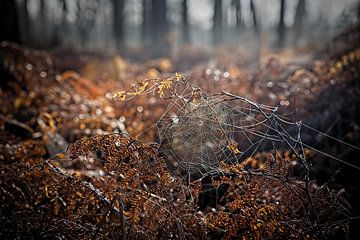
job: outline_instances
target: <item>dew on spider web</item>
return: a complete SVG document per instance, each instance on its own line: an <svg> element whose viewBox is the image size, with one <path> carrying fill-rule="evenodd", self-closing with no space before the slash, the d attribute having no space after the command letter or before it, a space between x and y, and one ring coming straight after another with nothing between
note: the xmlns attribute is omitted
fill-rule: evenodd
<svg viewBox="0 0 360 240"><path fill-rule="evenodd" d="M261 163L270 163L265 159L258 159L262 152L269 157L284 151L295 157L276 158L276 161L286 162L291 160L296 161L302 170L304 176L309 176L310 168L305 151L310 150L353 168L360 168L344 161L335 156L327 154L307 144L302 142L301 128L311 129L308 125L291 120L286 114L279 113L277 107L256 103L246 98L223 91L215 94L210 94L185 80L180 82L174 82L166 98L171 100L162 116L157 123L160 144L159 151L167 163L169 169L174 173L178 173L190 179L195 179L222 174L225 165L234 165L241 166L245 171L251 162L258 164L255 168L261 169ZM263 166L263 170L271 172L271 167L266 170L266 166ZM322 136L331 137L322 132ZM347 144L353 148L358 147ZM342 142L337 138L336 141Z"/></svg>
<svg viewBox="0 0 360 240"><path fill-rule="evenodd" d="M166 159L170 168L178 171L182 174L188 173L196 175L218 171L219 167L221 161L237 161L241 157L242 153L237 147L239 142L243 148L254 145L253 140L257 137L264 137L264 133L259 130L257 130L268 126L260 122L264 119L259 118L259 112L247 104L233 105L226 101L225 95L209 95L200 89L193 86L189 86L180 94L175 94L171 102L163 115L157 123L160 140L160 151Z"/></svg>
<svg viewBox="0 0 360 240"><path fill-rule="evenodd" d="M220 103L206 96L195 96L199 93L195 91L190 98L186 99L174 98L166 112L158 123L159 133L161 144L160 150L168 155L171 163L174 167L178 167L182 170L188 171L193 173L202 169L207 170L217 167L220 160L222 149L226 147L227 139L231 137L227 128L226 124L231 125L231 113L223 110L224 106Z"/></svg>

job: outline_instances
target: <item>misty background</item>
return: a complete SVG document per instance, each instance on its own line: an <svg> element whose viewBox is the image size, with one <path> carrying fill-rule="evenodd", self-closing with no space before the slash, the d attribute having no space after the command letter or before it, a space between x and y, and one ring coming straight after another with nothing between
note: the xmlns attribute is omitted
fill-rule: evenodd
<svg viewBox="0 0 360 240"><path fill-rule="evenodd" d="M329 39L346 27L359 20L360 16L359 0L318 0L314 1L306 0L133 0L55 0L51 1L41 0L2 0L1 15L8 23L3 31L1 40L12 40L31 47L40 48L58 48L97 52L128 52L135 49L142 51L144 56L151 57L165 56L185 45L201 48L211 48L215 46L230 45L246 49L258 49L262 47L273 49L281 49L285 47L303 48L310 44L321 45L324 39Z"/></svg>

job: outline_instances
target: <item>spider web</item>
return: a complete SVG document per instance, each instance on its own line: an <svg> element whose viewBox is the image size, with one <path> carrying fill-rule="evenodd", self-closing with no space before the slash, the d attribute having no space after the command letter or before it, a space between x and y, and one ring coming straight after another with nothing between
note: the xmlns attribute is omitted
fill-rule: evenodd
<svg viewBox="0 0 360 240"><path fill-rule="evenodd" d="M219 171L219 166L222 161L226 163L240 163L253 155L260 150L273 150L286 149L293 152L306 171L305 178L309 178L309 166L304 151L304 147L320 152L318 150L301 142L301 128L308 127L300 122L292 122L286 116L279 113L277 107L258 104L247 99L224 91L217 94L210 94L188 82L176 82L170 96L171 101L157 124L160 141L159 151L165 158L169 167L183 175L187 174L196 178ZM320 153L352 167L358 168L336 157Z"/></svg>
<svg viewBox="0 0 360 240"><path fill-rule="evenodd" d="M188 225L186 221L177 210L177 206L193 206L192 212L199 209L205 212L207 207L211 207L212 212L224 213L221 207L235 206L239 199L246 204L250 202L251 206L245 207L250 214L253 209L258 217L258 209L255 204L281 204L285 206L301 206L306 214L302 220L297 222L288 217L285 224L296 229L311 228L316 236L322 236L325 227L331 229L331 224L339 226L351 220L341 204L323 205L317 203L326 198L309 184L309 175L310 164L307 160L304 147L320 151L302 142L301 133L303 127L312 129L301 122L293 122L274 107L255 103L243 97L226 92L210 94L183 79L175 82L165 89L164 98L171 100L157 124L160 141L159 151L172 170L192 181L186 182L181 178L171 177L167 183L158 176L168 176L161 162L153 161L156 154L148 149L151 153L139 158L139 150L145 146L132 140L113 135L109 136L83 140L71 148L76 155L83 156L90 145L91 151L96 151L94 145L99 145L100 151L89 153L90 157L102 162L113 163L109 176L127 176L125 182L131 183L145 181L134 188L131 196L131 188L125 189L128 199L125 204L134 216L140 216L148 222L167 222L171 219L176 219L178 234L185 232ZM306 171L304 181L289 180L287 169L281 165L285 157L274 155L269 150L291 150ZM237 164L245 161L260 151L265 151L278 162L261 171L243 168ZM85 181L82 184L92 191L115 211L121 215L123 210L115 205L91 184ZM320 227L320 223L317 216L331 216L336 213L334 209L338 210L342 220L330 221ZM147 235L155 234L147 225L135 223ZM156 218L155 212L169 214L170 218ZM162 83L157 81L150 91L158 90ZM349 165L352 165L323 152L327 156ZM235 171L230 168L222 168L223 161L228 166L234 166ZM128 151L133 153L130 159L123 154ZM354 148L359 148L337 139L337 141ZM210 222L212 213L205 215ZM117 169L119 173L113 175L113 169ZM149 181L149 177L155 177L156 181ZM228 190L226 186L227 181L232 188ZM229 202L220 201L224 196ZM234 211L230 215L242 215ZM118 158L124 166L119 166ZM211 204L210 200L215 201L215 205ZM103 156L102 152L111 154ZM320 134L333 138L325 133Z"/></svg>

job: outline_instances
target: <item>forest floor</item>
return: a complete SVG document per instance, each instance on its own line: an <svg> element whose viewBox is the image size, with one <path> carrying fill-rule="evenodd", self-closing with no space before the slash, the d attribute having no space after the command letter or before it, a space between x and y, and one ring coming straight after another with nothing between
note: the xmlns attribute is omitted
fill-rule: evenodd
<svg viewBox="0 0 360 240"><path fill-rule="evenodd" d="M221 48L210 54L201 50L185 47L180 56L135 62L118 55L102 57L87 55L66 55L61 52L41 51L6 42L1 43L0 134L0 239L27 238L93 239L116 238L205 239L209 238L242 239L310 239L317 238L331 239L355 238L359 232L360 202L359 168L360 123L360 67L359 26L344 32L321 49L302 55L288 51L270 54L261 54L260 60L254 63L250 53L242 49ZM301 146L305 146L301 151L289 147L277 147L262 134L265 143L241 161L224 161L217 165L218 172L202 172L200 177L193 179L172 168L174 163L161 148L162 127L157 124L170 104L176 105L167 95L180 82L191 83L202 91L223 97L228 93L248 99L241 108L250 117L270 108L264 106L278 107L276 114L266 113L265 117L285 116L280 124L273 122L265 126L272 130L283 129L278 134L285 140L282 134L295 132L294 126L301 126ZM225 145L237 160L244 149L242 143L235 145ZM167 127L166 131L198 132L190 121L186 130ZM186 109L171 120L175 124L186 110ZM230 111L239 111L240 107L233 104ZM188 112L183 118L190 118L194 113ZM168 136L176 134L167 132Z"/></svg>

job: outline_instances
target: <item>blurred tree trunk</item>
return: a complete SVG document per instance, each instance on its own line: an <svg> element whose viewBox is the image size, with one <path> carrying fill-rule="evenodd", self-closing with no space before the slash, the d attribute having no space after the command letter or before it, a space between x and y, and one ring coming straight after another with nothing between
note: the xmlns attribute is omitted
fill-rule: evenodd
<svg viewBox="0 0 360 240"><path fill-rule="evenodd" d="M301 35L303 28L304 19L306 12L306 1L304 0L299 0L297 5L296 10L294 22L295 37L297 38Z"/></svg>
<svg viewBox="0 0 360 240"><path fill-rule="evenodd" d="M68 7L68 6L66 2L66 0L60 0L60 2L62 6L62 22L63 26L67 21Z"/></svg>
<svg viewBox="0 0 360 240"><path fill-rule="evenodd" d="M30 26L30 17L28 9L28 0L24 0L23 3L23 13L24 23L24 27L27 32L28 35L30 31L29 32Z"/></svg>
<svg viewBox="0 0 360 240"><path fill-rule="evenodd" d="M142 0L142 37L144 45L146 45L146 43L148 43L151 32L151 2L148 0Z"/></svg>
<svg viewBox="0 0 360 240"><path fill-rule="evenodd" d="M66 0L57 0L61 7L61 22L55 24L55 25L52 30L53 30L53 32L50 36L51 42L50 41L50 46L56 46L61 44L62 42L62 33L63 35L66 31L67 27L67 20L68 6Z"/></svg>
<svg viewBox="0 0 360 240"><path fill-rule="evenodd" d="M40 7L39 11L41 20L44 20L46 16L45 17L46 13L46 7L45 0L40 0Z"/></svg>
<svg viewBox="0 0 360 240"><path fill-rule="evenodd" d="M242 19L241 0L233 0L232 3L233 7L234 5L236 16L236 26L237 30L242 30L244 28L244 24Z"/></svg>
<svg viewBox="0 0 360 240"><path fill-rule="evenodd" d="M167 12L167 1L165 0L152 0L152 4L151 21L152 24L151 29L152 47L153 53L153 57L157 57L164 56L168 55L170 48L170 44L167 38L168 28L168 23L166 14Z"/></svg>
<svg viewBox="0 0 360 240"><path fill-rule="evenodd" d="M15 42L20 43L20 32L18 18L18 14L16 1L12 0L3 0L1 1L0 14L0 20L1 26L0 37L0 41L7 40Z"/></svg>
<svg viewBox="0 0 360 240"><path fill-rule="evenodd" d="M75 26L76 26L79 32L80 33L79 38L81 44L80 48L81 47L85 44L86 41L87 31L84 27L84 22L85 22L82 18L82 11L81 7L82 7L80 3L81 3L81 1L77 1L76 5L77 7L77 13L76 22Z"/></svg>
<svg viewBox="0 0 360 240"><path fill-rule="evenodd" d="M250 9L252 14L253 22L254 29L257 34L259 31L259 27L257 17L256 10L253 0L251 0L250 3Z"/></svg>
<svg viewBox="0 0 360 240"><path fill-rule="evenodd" d="M77 1L77 17L75 25L77 28L80 34L79 35L82 49L88 42L89 38L89 37L93 28L95 24L98 7L100 5L99 0L94 0L93 3L95 4L81 4L81 1Z"/></svg>
<svg viewBox="0 0 360 240"><path fill-rule="evenodd" d="M223 34L225 34L224 30L227 30L228 20L228 8L227 3L224 3L222 7L222 22ZM225 38L227 37L223 37L223 41Z"/></svg>
<svg viewBox="0 0 360 240"><path fill-rule="evenodd" d="M284 46L285 40L285 20L284 22L285 14L285 0L280 0L280 15L278 27L278 44L277 42L278 47L282 48Z"/></svg>
<svg viewBox="0 0 360 240"><path fill-rule="evenodd" d="M214 2L214 6L213 25L213 39L214 45L217 45L221 43L222 41L222 22L223 18L222 13L222 0L215 0Z"/></svg>
<svg viewBox="0 0 360 240"><path fill-rule="evenodd" d="M31 21L28 9L28 0L23 0L19 6L18 5L18 9L19 25L21 42L24 43L29 43L30 41L31 31L30 27L31 29L30 21Z"/></svg>
<svg viewBox="0 0 360 240"><path fill-rule="evenodd" d="M183 0L182 3L182 30L183 42L189 42L190 40L189 30L188 15L188 5L187 0Z"/></svg>
<svg viewBox="0 0 360 240"><path fill-rule="evenodd" d="M119 50L123 45L124 41L124 23L125 19L124 16L124 12L125 0L112 0L113 8L113 32L116 46Z"/></svg>

